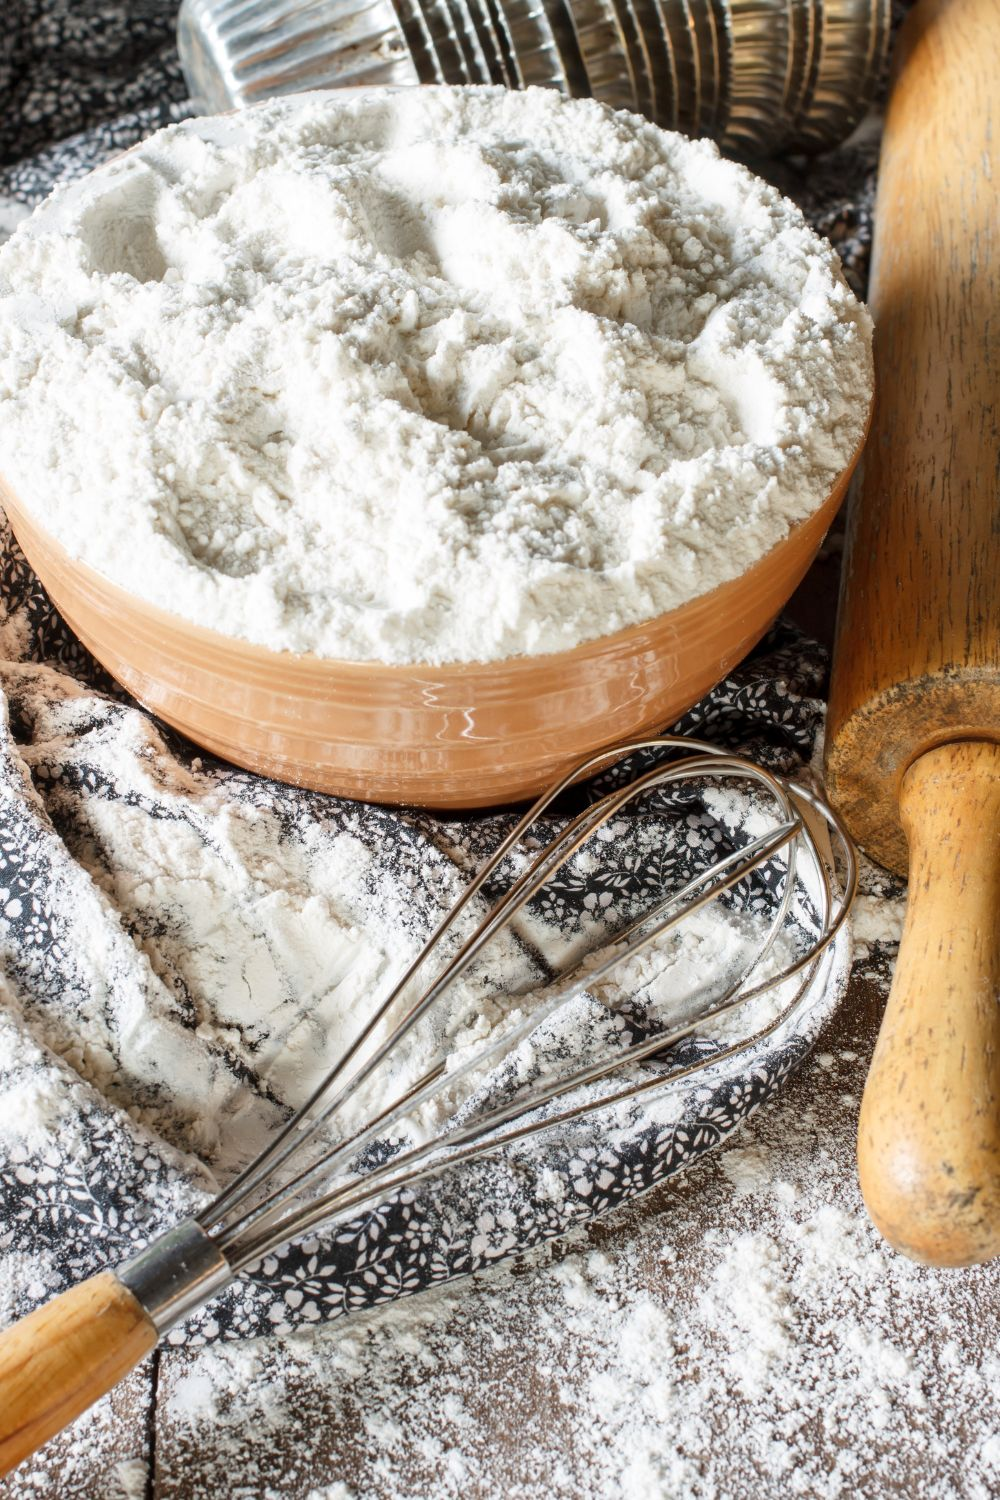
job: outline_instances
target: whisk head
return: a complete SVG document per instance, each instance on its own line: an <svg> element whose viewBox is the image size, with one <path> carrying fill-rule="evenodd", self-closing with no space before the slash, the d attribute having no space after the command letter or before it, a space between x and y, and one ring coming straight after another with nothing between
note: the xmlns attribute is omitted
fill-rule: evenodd
<svg viewBox="0 0 1000 1500"><path fill-rule="evenodd" d="M376 1001L340 1060L257 1158L206 1208L197 1221L234 1273L323 1222L351 1218L429 1175L598 1110L624 1104L754 1047L792 1018L804 1002L822 955L845 920L856 886L856 860L849 837L837 817L810 788L705 743L667 735L600 751L572 769L513 824L386 996ZM635 827L658 858L640 896L594 909L584 940L563 941L563 957L554 971L533 949L537 935L559 931L559 884L618 846ZM714 857L691 856L708 809L715 818Z"/></svg>

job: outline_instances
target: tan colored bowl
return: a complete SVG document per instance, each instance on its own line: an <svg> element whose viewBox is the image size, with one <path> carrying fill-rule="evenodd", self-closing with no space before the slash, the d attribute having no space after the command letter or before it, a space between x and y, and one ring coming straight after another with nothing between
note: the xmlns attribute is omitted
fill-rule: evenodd
<svg viewBox="0 0 1000 1500"><path fill-rule="evenodd" d="M21 547L58 609L96 658L138 700L202 747L236 764L302 786L370 801L466 809L525 798L545 787L564 767L607 744L669 725L737 664L768 628L809 567L844 495L859 449L824 504L742 576L668 613L565 652L439 667L355 663L272 651L195 626L127 593L69 555L39 527L2 481L0 495Z"/></svg>

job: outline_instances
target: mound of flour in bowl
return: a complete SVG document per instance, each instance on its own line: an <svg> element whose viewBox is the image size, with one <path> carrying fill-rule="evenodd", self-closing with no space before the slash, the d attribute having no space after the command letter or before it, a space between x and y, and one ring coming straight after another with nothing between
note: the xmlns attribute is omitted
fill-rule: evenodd
<svg viewBox="0 0 1000 1500"><path fill-rule="evenodd" d="M820 504L860 441L871 389L870 320L842 280L836 255L777 192L703 142L688 142L637 118L551 92L429 88L358 95L310 95L160 131L133 152L53 196L0 251L0 471L39 523L71 553L129 591L195 622L272 648L391 663L484 660L557 651L657 615L742 573Z"/></svg>

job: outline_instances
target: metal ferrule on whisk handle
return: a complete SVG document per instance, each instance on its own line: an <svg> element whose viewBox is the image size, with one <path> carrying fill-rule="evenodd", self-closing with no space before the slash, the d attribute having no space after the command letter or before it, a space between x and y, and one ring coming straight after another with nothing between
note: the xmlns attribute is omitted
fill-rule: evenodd
<svg viewBox="0 0 1000 1500"><path fill-rule="evenodd" d="M161 1337L228 1286L235 1275L223 1251L195 1219L188 1219L158 1237L143 1250L117 1268L115 1274L119 1282L132 1294Z"/></svg>

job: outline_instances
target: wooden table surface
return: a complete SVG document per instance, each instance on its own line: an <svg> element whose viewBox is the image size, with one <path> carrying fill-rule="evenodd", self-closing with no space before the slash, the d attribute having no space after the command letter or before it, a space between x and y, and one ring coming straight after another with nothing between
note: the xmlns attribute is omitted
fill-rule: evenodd
<svg viewBox="0 0 1000 1500"><path fill-rule="evenodd" d="M718 1496L720 1500L816 1493L808 1479L776 1478L754 1455L723 1402L713 1415L712 1462L705 1461L703 1476L630 1489L616 1480L614 1454L595 1471L589 1386L578 1373L579 1330L566 1329L564 1359L559 1358L560 1333L545 1304L551 1293L551 1269L569 1251L547 1246L530 1259L550 1271L518 1282L518 1307L546 1320L550 1365L564 1369L558 1391L537 1367L529 1338L522 1348L500 1338L476 1342L476 1380L458 1409L453 1372L441 1368L421 1373L420 1421L398 1433L388 1461L362 1407L377 1399L405 1412L405 1373L359 1392L357 1407L329 1390L292 1389L286 1419L277 1431L245 1434L238 1443L207 1421L190 1430L170 1417L179 1387L198 1362L198 1353L164 1350L93 1411L0 1487L1 1500L215 1500L219 1497L296 1500L374 1500L459 1494L478 1500L512 1496L544 1500L552 1496ZM589 1245L634 1267L636 1295L645 1292L668 1306L704 1294L704 1238L727 1219L739 1190L725 1168L726 1152L744 1150L748 1140L794 1184L808 1187L812 1152L835 1164L846 1211L863 1218L852 1167L856 1113L884 997L888 965L859 964L845 1003L833 1018L813 1055L782 1094L719 1153L574 1238L573 1254ZM941 1378L924 1377L914 1417L922 1433L919 1449L899 1444L897 1423L886 1428L864 1414L858 1426L817 1422L809 1473L839 1473L850 1445L865 1449L865 1463L851 1452L852 1494L985 1500L1000 1493L1000 1469L988 1468L991 1453L1000 1465L1000 1409L997 1389L984 1386L982 1403L957 1400L953 1378L942 1365ZM898 1335L905 1347L956 1338L970 1370L1000 1340L1000 1268L971 1273L926 1274L926 1295ZM460 1334L495 1324L512 1286L509 1269L497 1268L466 1283L449 1316ZM830 630L836 547L799 596L795 613L817 633ZM662 1453L668 1458L682 1441L667 1417L662 1426ZM255 1381L266 1386L271 1353L263 1345ZM755 1200L742 1198L741 1223L753 1230ZM445 1472L442 1454L461 1454L461 1467ZM720 1484L728 1453L732 1456L731 1477ZM834 1479L821 1492L842 1493ZM674 1245L666 1270L663 1244Z"/></svg>

